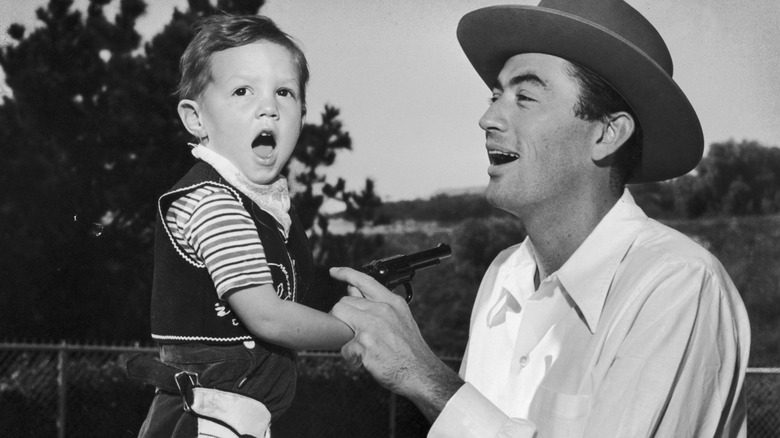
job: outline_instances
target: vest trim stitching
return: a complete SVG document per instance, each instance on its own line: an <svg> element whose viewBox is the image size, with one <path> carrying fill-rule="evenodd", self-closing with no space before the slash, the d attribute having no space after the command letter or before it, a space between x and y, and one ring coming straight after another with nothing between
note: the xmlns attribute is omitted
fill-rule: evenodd
<svg viewBox="0 0 780 438"><path fill-rule="evenodd" d="M162 335L152 334L152 339L163 340L169 340L192 341L208 341L225 343L226 342L236 342L240 341L253 340L254 338L250 336L243 336L228 338L223 338L203 336L188 336L166 335Z"/></svg>

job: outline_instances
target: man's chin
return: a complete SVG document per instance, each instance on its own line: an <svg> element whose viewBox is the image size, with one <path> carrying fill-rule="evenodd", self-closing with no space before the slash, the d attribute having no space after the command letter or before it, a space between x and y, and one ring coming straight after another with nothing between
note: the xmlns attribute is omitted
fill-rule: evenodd
<svg viewBox="0 0 780 438"><path fill-rule="evenodd" d="M517 201L517 194L511 192L501 188L494 184L489 183L485 190L484 195L487 202L493 207L511 214L515 214L513 208L516 207Z"/></svg>
<svg viewBox="0 0 780 438"><path fill-rule="evenodd" d="M489 183L485 189L484 194L485 198L490 205L497 208L501 208L501 202L502 197L499 189L493 184Z"/></svg>

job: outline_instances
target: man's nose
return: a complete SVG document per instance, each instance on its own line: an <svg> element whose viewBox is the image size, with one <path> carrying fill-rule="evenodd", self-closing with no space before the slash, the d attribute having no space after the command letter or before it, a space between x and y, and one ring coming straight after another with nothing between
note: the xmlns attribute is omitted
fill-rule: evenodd
<svg viewBox="0 0 780 438"><path fill-rule="evenodd" d="M479 120L479 124L480 128L486 131L491 130L504 130L506 126L505 119L500 110L500 106L497 101L491 103L488 108Z"/></svg>

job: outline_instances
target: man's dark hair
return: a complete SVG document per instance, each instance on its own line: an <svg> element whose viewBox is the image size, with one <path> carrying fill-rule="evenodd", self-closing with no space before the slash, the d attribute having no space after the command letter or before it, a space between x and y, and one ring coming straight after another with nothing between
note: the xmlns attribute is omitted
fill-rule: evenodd
<svg viewBox="0 0 780 438"><path fill-rule="evenodd" d="M180 70L181 76L177 91L180 99L195 99L203 92L211 79L210 59L213 53L232 48L239 47L260 41L266 41L280 45L290 51L297 66L301 101L305 112L306 90L309 74L307 61L302 51L289 35L280 30L271 19L260 15L240 15L218 14L204 18L196 24L196 33L180 59Z"/></svg>
<svg viewBox="0 0 780 438"><path fill-rule="evenodd" d="M611 85L595 73L583 66L570 62L571 66L568 73L578 82L580 89L579 100L574 108L575 115L583 120L592 121L607 121L610 114L617 112L625 112L631 115L635 123L635 128L632 134L613 156L611 182L614 188L621 189L631 177L640 164L642 156L642 130L638 119L629 105Z"/></svg>

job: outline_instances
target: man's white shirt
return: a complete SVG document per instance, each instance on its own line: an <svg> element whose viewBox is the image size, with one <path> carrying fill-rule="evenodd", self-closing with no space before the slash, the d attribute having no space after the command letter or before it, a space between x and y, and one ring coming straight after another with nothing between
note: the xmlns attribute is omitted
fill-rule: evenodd
<svg viewBox="0 0 780 438"><path fill-rule="evenodd" d="M721 264L705 249L675 230L646 217L627 191L565 264L534 289L536 265L532 243L529 239L500 253L485 274L476 299L470 323L470 335L460 374L467 383L455 394L434 423L428 437L472 437L745 436L746 420L742 388L751 338L747 315L739 294Z"/></svg>

